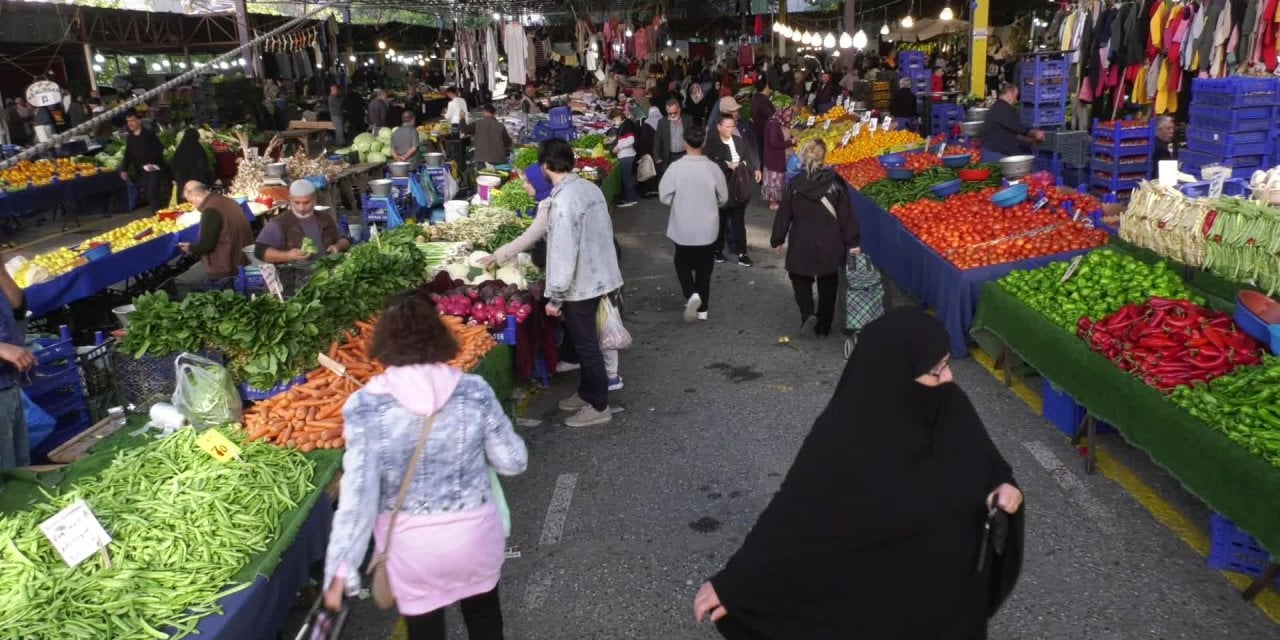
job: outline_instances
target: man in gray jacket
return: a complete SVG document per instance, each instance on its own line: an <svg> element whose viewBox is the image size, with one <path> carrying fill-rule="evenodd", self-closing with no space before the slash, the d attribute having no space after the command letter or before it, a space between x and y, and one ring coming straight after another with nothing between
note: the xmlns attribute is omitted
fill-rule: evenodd
<svg viewBox="0 0 1280 640"><path fill-rule="evenodd" d="M707 320L711 278L714 265L715 243L719 234L719 208L725 205L728 199L727 183L723 172L717 164L703 155L706 132L699 126L684 131L687 155L671 165L673 170L664 175L659 184L659 200L671 207L666 236L675 243L674 263L685 301L684 321Z"/></svg>
<svg viewBox="0 0 1280 640"><path fill-rule="evenodd" d="M695 127L696 124L689 115L682 112L679 101L675 99L669 99L664 106L668 117L659 122L656 131L653 153L659 175L663 175L673 162L684 156L686 152L683 136L683 132Z"/></svg>
<svg viewBox="0 0 1280 640"><path fill-rule="evenodd" d="M573 174L575 155L569 143L559 139L550 139L541 143L539 153L542 170L553 186L548 213L546 276L547 315L554 317L563 316L563 322L575 345L581 368L578 393L558 403L561 410L575 413L564 422L569 427L586 427L608 423L612 419L608 403L609 383L596 325L596 314L602 298L620 288L623 284L614 247L612 222L604 195L596 185Z"/></svg>

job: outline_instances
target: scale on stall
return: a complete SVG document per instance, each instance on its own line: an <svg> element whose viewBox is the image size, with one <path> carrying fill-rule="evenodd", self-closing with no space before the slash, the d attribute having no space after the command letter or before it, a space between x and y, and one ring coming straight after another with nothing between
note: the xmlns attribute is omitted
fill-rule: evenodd
<svg viewBox="0 0 1280 640"><path fill-rule="evenodd" d="M286 168L286 164L278 162L266 165L264 180L264 185L281 186L288 186L285 180Z"/></svg>

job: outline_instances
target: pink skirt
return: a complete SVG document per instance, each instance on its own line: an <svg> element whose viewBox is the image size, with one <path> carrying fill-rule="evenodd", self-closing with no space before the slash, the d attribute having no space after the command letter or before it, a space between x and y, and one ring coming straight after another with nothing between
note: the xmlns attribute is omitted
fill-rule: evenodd
<svg viewBox="0 0 1280 640"><path fill-rule="evenodd" d="M388 579L400 613L406 616L425 614L471 596L490 591L498 584L505 555L505 541L501 517L495 505L491 502L484 506L463 512L437 515L414 515L402 513L396 520L396 529L387 563ZM391 513L380 513L377 519L374 532L376 550L384 549Z"/></svg>
<svg viewBox="0 0 1280 640"><path fill-rule="evenodd" d="M785 182L785 173L772 171L766 168L764 172L764 178L762 188L762 194L765 200L772 203L781 201L784 192Z"/></svg>

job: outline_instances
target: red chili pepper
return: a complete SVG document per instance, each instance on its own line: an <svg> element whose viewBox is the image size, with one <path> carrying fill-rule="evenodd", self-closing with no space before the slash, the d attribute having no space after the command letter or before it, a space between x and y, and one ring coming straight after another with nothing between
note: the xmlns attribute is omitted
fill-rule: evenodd
<svg viewBox="0 0 1280 640"><path fill-rule="evenodd" d="M1183 346L1162 336L1152 335L1143 336L1139 343L1140 346L1161 349Z"/></svg>
<svg viewBox="0 0 1280 640"><path fill-rule="evenodd" d="M1216 356L1197 358L1192 358L1187 360L1198 368L1204 370L1211 370L1219 368L1225 363L1227 363L1227 354L1223 353Z"/></svg>
<svg viewBox="0 0 1280 640"><path fill-rule="evenodd" d="M1172 316L1165 320L1165 325L1170 327L1183 328L1189 328L1198 321L1198 317L1189 315L1180 317Z"/></svg>
<svg viewBox="0 0 1280 640"><path fill-rule="evenodd" d="M1215 346L1221 349L1225 349L1227 346L1221 331L1211 323L1204 331L1205 337Z"/></svg>
<svg viewBox="0 0 1280 640"><path fill-rule="evenodd" d="M1232 325L1232 320L1229 316L1222 315L1211 319L1207 322L1207 326L1210 326L1222 330L1228 329Z"/></svg>

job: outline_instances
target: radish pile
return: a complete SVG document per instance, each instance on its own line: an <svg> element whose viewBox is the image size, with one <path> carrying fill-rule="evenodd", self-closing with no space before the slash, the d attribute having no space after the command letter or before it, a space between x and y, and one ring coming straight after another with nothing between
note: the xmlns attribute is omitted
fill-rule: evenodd
<svg viewBox="0 0 1280 640"><path fill-rule="evenodd" d="M539 299L533 292L522 290L514 284L508 284L500 280L491 280L475 285L468 285L459 280L449 280L447 273L442 272L437 277L433 288L438 292L432 295L442 314L462 318L468 325L479 325L491 328L505 327L509 317L514 317L517 323L523 323L533 312L532 303Z"/></svg>

